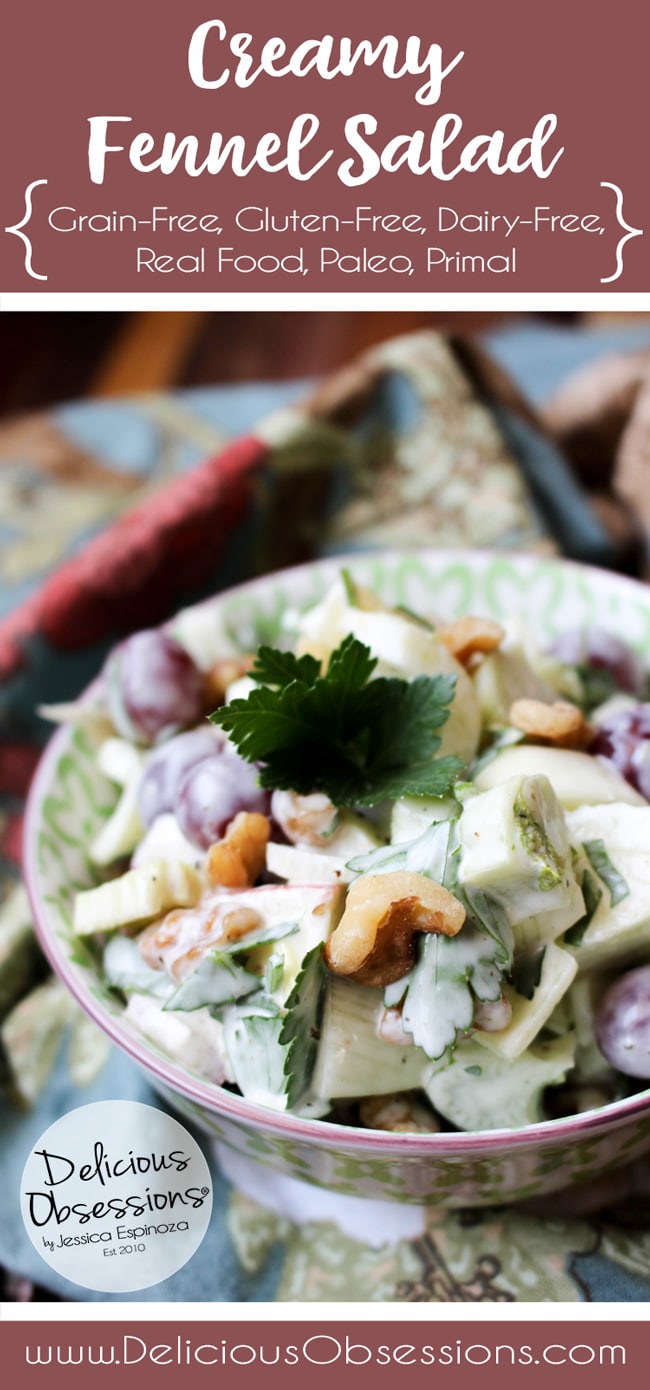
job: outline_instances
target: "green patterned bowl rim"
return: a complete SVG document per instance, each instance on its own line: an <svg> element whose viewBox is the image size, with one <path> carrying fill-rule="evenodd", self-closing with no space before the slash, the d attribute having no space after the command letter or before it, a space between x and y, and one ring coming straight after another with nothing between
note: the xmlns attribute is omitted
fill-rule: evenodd
<svg viewBox="0 0 650 1390"><path fill-rule="evenodd" d="M33 780L26 809L24 839L25 881L40 942L52 968L84 1010L115 1043L164 1086L243 1128L309 1144L371 1155L436 1158L495 1153L505 1147L528 1148L582 1138L650 1112L650 1089L577 1116L538 1122L525 1128L419 1135L373 1131L272 1111L199 1078L163 1056L112 1014L90 991L87 970L72 961L70 943L57 926L38 861L38 840L43 824L43 805L55 783L61 756L70 751L74 731L64 726L50 739ZM650 657L650 593L633 579L560 559L506 552L448 550L407 552L393 550L353 552L274 572L224 591L196 606L213 605L226 613L255 608L257 599L285 585L291 591L314 579L316 593L343 567L362 567L365 583L381 582L381 574L394 567L403 587L409 573L427 581L437 573L459 578L463 571L481 573L485 581L483 610L495 617L495 585L501 576L525 582L539 578L551 584L549 619L568 580L587 615L606 625L607 608L613 618L625 614L628 641ZM95 681L84 694L88 699L96 687Z"/></svg>

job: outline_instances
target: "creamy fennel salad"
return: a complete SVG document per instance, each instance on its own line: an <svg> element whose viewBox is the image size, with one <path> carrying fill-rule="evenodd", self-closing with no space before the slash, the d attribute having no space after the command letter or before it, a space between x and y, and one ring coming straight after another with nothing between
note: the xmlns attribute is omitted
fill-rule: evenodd
<svg viewBox="0 0 650 1390"><path fill-rule="evenodd" d="M286 616L286 639L249 655L237 651L210 605L186 611L165 629L139 633L112 652L92 715L103 723L98 769L116 787L116 805L89 851L100 882L76 896L74 931L92 942L104 980L121 998L130 1025L183 1068L273 1110L393 1131L511 1129L602 1105L638 1089L650 1075L650 876L650 708L640 661L615 636L596 629L566 632L551 652L539 649L526 625L471 616L437 624L403 609L390 609L345 571L315 608Z"/></svg>

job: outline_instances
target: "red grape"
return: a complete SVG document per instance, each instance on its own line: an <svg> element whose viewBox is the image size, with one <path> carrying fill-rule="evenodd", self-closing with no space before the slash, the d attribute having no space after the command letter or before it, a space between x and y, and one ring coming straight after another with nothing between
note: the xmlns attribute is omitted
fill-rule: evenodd
<svg viewBox="0 0 650 1390"><path fill-rule="evenodd" d="M210 727L202 728L179 734L158 746L149 757L146 768L138 789L138 808L144 827L150 825L157 816L175 809L179 785L185 773L199 762L218 753L223 744L223 735Z"/></svg>
<svg viewBox="0 0 650 1390"><path fill-rule="evenodd" d="M206 849L223 835L230 821L241 811L265 812L268 807L269 796L258 786L258 772L254 766L246 763L235 754L228 751L200 761L185 773L178 786L178 802L175 809L178 822L185 836L202 849Z"/></svg>
<svg viewBox="0 0 650 1390"><path fill-rule="evenodd" d="M597 727L595 736L590 746L590 752L601 755L611 761L624 778L650 801L650 704L638 704L614 712Z"/></svg>
<svg viewBox="0 0 650 1390"><path fill-rule="evenodd" d="M139 632L126 640L109 656L104 675L109 715L119 733L140 743L152 743L161 736L197 722L203 711L203 681L201 673L190 656L176 640L160 629Z"/></svg>
<svg viewBox="0 0 650 1390"><path fill-rule="evenodd" d="M650 966L643 966L625 973L606 991L599 1004L595 1024L595 1036L600 1050L613 1067L624 1074L641 1078L650 1078Z"/></svg>

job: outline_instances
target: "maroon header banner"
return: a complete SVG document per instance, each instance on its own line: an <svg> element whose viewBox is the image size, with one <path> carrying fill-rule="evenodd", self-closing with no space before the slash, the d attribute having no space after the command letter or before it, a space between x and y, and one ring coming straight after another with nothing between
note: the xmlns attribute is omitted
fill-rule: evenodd
<svg viewBox="0 0 650 1390"><path fill-rule="evenodd" d="M72 1322L64 1326L55 1322L5 1323L2 1328L3 1363L8 1377L23 1390L70 1390L70 1385L85 1384L90 1374L96 1390L122 1390L222 1384L252 1390L308 1383L311 1390L331 1390L332 1383L356 1390L376 1390L377 1384L416 1386L444 1385L447 1390L521 1390L522 1385L537 1390L551 1383L559 1390L617 1385L622 1390L639 1390L645 1379L647 1333L643 1323L560 1321L525 1325L520 1322L404 1323L362 1321L234 1322L215 1318L210 1322Z"/></svg>
<svg viewBox="0 0 650 1390"><path fill-rule="evenodd" d="M153 0L111 0L110 6L65 0L51 6L26 0L5 18L3 213L0 231L0 288L14 292L429 292L647 292L650 189L646 175L647 77L646 12L636 0L601 8L580 0L521 5L521 0L457 0L453 6L423 6L420 0L354 6L340 0L310 10L286 0L274 4L197 0L170 7Z"/></svg>

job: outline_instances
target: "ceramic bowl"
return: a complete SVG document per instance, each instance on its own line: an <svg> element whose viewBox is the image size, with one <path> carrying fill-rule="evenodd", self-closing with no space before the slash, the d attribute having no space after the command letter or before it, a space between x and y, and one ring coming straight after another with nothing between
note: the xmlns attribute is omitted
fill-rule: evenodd
<svg viewBox="0 0 650 1390"><path fill-rule="evenodd" d="M182 1070L126 1024L120 1003L101 982L91 950L72 933L71 916L75 892L94 884L93 871L85 851L113 804L110 788L97 771L92 735L66 727L57 733L46 750L31 790L26 820L26 878L39 937L53 967L88 1014L142 1068L158 1091L177 1109L215 1138L229 1155L228 1171L249 1160L340 1194L406 1203L475 1206L524 1199L587 1179L637 1158L650 1144L650 1091L575 1117L541 1123L516 1131L398 1135L339 1126L267 1111ZM467 611L496 617L521 614L539 641L548 642L565 627L592 622L614 630L650 659L650 591L626 578L550 558L474 552L400 553L357 553L344 560L357 579L375 589L386 601L449 619ZM274 640L286 607L306 607L321 597L343 563L340 558L273 574L217 596L208 603L246 651L261 640Z"/></svg>

